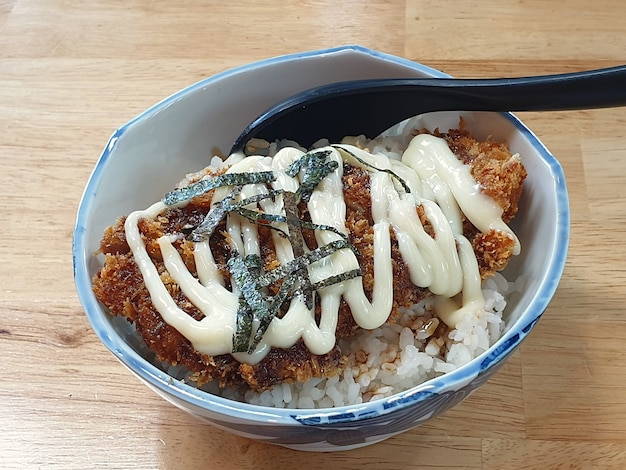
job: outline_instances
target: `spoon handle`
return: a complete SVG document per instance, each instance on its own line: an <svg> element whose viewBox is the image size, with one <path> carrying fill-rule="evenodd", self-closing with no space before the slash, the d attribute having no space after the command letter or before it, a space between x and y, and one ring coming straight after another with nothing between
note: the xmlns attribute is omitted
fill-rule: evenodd
<svg viewBox="0 0 626 470"><path fill-rule="evenodd" d="M557 111L626 106L626 65L609 68L563 74L515 78L479 79L431 78L360 80L330 84L299 93L278 104L259 117L242 133L233 146L233 151L240 150L251 137L260 137L270 141L287 138L308 147L323 136L335 142L344 136L362 134L372 138L404 119L423 113L437 111Z"/></svg>
<svg viewBox="0 0 626 470"><path fill-rule="evenodd" d="M374 81L376 87L398 87L398 91L406 91L415 86L430 88L441 96L450 96L452 101L444 100L441 106L447 108L442 110L460 110L457 99L461 98L466 110L479 111L553 111L613 107L626 105L626 65L609 68L562 74L513 78L481 79L457 79L451 78L429 79L397 79ZM363 81L357 88L367 92L367 81ZM454 109L449 108L454 105Z"/></svg>

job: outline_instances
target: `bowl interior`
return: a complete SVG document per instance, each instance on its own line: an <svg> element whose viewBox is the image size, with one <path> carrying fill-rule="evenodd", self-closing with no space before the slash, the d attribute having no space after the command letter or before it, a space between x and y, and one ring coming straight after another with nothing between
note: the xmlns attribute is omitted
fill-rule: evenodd
<svg viewBox="0 0 626 470"><path fill-rule="evenodd" d="M207 165L215 148L227 151L238 134L252 119L276 102L305 89L331 82L364 78L443 76L440 72L414 63L357 47L348 47L269 60L223 73L200 82L166 99L116 131L111 138L94 170L81 201L74 236L75 277L80 299L97 334L121 361L147 381L171 389L181 387L180 396L192 397L199 404L205 399L199 392L168 383L164 375L139 355L131 328L125 320L114 319L104 311L91 292L91 279L101 266L101 261L94 256L104 229L118 217L157 201L188 172L198 170ZM505 314L509 330L519 330L533 324L545 308L556 288L564 263L569 227L567 195L560 166L530 131L513 116L493 113L463 113L469 130L478 137L490 136L508 141L512 151L519 152L529 173L519 215L514 224L522 244L522 254L511 263L505 272L510 281L522 275L525 285L521 293L510 301ZM445 129L458 126L459 112L425 114L422 121L426 127ZM450 379L463 378L463 373L458 371Z"/></svg>

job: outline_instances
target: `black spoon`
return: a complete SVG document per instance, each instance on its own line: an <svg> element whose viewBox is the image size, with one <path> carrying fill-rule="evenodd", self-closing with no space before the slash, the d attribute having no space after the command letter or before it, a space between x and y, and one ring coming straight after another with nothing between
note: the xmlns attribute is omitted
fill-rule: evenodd
<svg viewBox="0 0 626 470"><path fill-rule="evenodd" d="M253 121L234 142L231 152L243 150L250 138L261 138L271 142L280 139L290 139L307 148L320 138L327 138L332 142L337 142L346 135L364 135L372 139L403 119L427 112L438 111L556 111L626 106L626 65L611 68L563 74L516 78L484 79L423 78L411 79L380 79L343 82L322 86L299 93L274 106Z"/></svg>

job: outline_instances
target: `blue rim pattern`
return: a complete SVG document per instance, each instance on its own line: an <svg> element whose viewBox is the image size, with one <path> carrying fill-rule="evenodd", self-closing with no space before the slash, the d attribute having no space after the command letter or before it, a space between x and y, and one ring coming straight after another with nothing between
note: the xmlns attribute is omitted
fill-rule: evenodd
<svg viewBox="0 0 626 470"><path fill-rule="evenodd" d="M252 69L282 61L347 51L368 55L397 64L402 64L436 77L448 77L445 73L408 60L358 46L351 45L318 51L313 51L272 58L226 71L200 81L176 93L156 104L115 131L110 138L91 175L82 197L73 234L73 253L74 273L79 299L95 332L108 349L126 366L138 374L140 378L156 389L162 390L176 399L224 415L253 421L263 425L270 421L276 426L300 423L308 427L345 426L357 419L382 420L392 411L409 407L430 398L435 394L441 395L440 399L458 402L464 398L466 385L476 379L485 380L503 364L497 364L516 349L543 313L556 290L565 265L569 235L569 205L563 170L557 160L540 142L538 138L513 115L506 115L520 132L541 151L544 161L549 165L557 187L557 226L561 227L557 236L560 240L559 247L549 264L550 268L545 274L545 282L530 303L524 316L527 320L524 326L506 332L489 354L480 356L464 367L412 389L389 398L366 404L325 409L305 410L272 409L233 401L203 392L191 386L171 380L170 376L142 358L118 336L109 334L110 327L92 291L88 264L91 253L86 252L86 224L101 173L119 138L133 123L173 103L181 96L216 80ZM230 422L224 426L232 427Z"/></svg>

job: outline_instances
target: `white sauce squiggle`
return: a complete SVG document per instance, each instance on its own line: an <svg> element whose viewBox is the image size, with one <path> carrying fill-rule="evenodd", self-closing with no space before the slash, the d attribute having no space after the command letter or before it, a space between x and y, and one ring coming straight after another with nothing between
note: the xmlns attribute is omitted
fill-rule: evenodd
<svg viewBox="0 0 626 470"><path fill-rule="evenodd" d="M353 278L319 290L321 318L318 326L314 314L300 297L293 298L284 317L273 319L254 353L232 353L238 361L254 364L262 360L272 347L285 348L293 346L301 337L312 354L325 354L334 347L339 306L342 298L348 303L357 325L367 329L377 328L387 321L392 309L393 281L390 230L394 230L402 257L409 269L411 281L417 286L429 289L437 297L436 312L447 325L454 326L467 314L475 313L484 308L478 265L470 243L462 234L462 213L483 233L493 229L504 232L515 241L515 254L519 253L519 243L514 233L501 219L502 209L488 196L482 193L467 167L454 156L444 140L430 135L417 135L411 142L400 162L381 155L373 155L356 147L345 145L341 146L362 160L380 169L390 169L406 182L412 192L406 193L389 174L363 165L347 153L328 146L331 152L328 158L337 162L339 167L318 184L307 205L313 223L331 226L345 234L346 207L343 195L342 177L344 160L369 171L374 225L374 286L371 303L366 297L360 277ZM146 209L130 213L125 222L126 238L155 307L166 322L186 337L198 352L214 355L231 353L237 313L239 292L228 290L217 268L208 241L196 243L194 254L198 278L191 275L169 237L164 235L158 241L167 271L188 298L205 316L201 321L194 320L175 303L160 278L156 267L149 257L138 226L140 219L156 217L171 207L158 202ZM295 192L300 184L299 175L291 177L284 170L304 153L294 148L284 148L273 157L254 156L236 160L227 171L231 173L273 171L277 177L272 188ZM255 224L235 214L228 214L227 229L232 245L243 256L261 253ZM314 282L358 268L358 261L352 250L345 248L308 266L310 281ZM283 265L294 259L294 254L289 241L272 231L278 261ZM268 214L284 214L282 196L260 202L261 209ZM426 233L415 209L422 204L435 233L434 239ZM268 191L264 183L244 186L239 199ZM330 231L316 230L316 238L320 246L339 239L339 235ZM212 205L229 195L229 187L215 190Z"/></svg>

